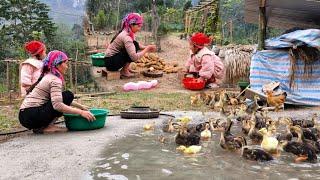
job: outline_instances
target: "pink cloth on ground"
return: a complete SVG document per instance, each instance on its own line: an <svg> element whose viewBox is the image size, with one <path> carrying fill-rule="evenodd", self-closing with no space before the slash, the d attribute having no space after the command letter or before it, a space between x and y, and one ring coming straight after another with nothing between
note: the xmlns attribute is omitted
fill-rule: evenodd
<svg viewBox="0 0 320 180"><path fill-rule="evenodd" d="M208 48L204 47L204 48L200 50L197 54L191 54L190 58L187 61L185 65L189 72L198 73L199 73L199 76L204 78L207 79L207 83L217 83L217 84L221 83L225 75L224 66L222 62L219 57L214 54L214 52L210 51Z"/></svg>

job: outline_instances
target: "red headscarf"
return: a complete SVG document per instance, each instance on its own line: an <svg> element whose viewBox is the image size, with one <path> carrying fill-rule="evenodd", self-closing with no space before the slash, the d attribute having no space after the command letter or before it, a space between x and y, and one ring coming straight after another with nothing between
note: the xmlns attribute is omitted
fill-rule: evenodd
<svg viewBox="0 0 320 180"><path fill-rule="evenodd" d="M211 42L210 38L204 34L202 33L197 33L193 34L190 40L193 44L195 46L199 48L203 48L203 47Z"/></svg>
<svg viewBox="0 0 320 180"><path fill-rule="evenodd" d="M45 50L45 46L42 42L36 41L29 41L31 42L27 42L24 46L25 50L31 55L33 56L37 55L41 53Z"/></svg>

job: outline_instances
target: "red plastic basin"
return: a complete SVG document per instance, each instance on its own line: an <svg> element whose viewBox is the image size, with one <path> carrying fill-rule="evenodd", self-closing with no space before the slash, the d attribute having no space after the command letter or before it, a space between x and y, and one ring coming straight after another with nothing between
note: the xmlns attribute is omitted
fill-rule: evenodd
<svg viewBox="0 0 320 180"><path fill-rule="evenodd" d="M190 77L185 77L182 81L183 84L186 89L195 90L200 90L204 88L205 87L205 83L207 83L203 80L200 80L196 78Z"/></svg>

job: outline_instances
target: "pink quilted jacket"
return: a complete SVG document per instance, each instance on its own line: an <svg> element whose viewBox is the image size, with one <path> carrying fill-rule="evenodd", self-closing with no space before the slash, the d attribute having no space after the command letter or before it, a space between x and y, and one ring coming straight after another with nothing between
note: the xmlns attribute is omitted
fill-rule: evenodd
<svg viewBox="0 0 320 180"><path fill-rule="evenodd" d="M216 83L220 84L222 81L225 75L224 68L224 66L222 62L219 57L214 54L214 52L210 51L208 48L204 47L204 48L200 50L197 54L191 54L190 58L187 61L185 65L188 71L191 72L199 73L199 76L208 79L207 83Z"/></svg>

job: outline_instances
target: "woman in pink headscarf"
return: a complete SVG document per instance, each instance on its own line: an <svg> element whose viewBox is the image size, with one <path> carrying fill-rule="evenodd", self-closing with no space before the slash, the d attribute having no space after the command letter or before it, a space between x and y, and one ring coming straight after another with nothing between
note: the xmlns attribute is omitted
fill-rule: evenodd
<svg viewBox="0 0 320 180"><path fill-rule="evenodd" d="M137 13L129 13L122 21L122 27L118 34L112 39L110 44L107 48L105 58L105 66L108 71L118 71L120 68L121 77L124 78L133 77L133 75L130 71L129 67L130 63L136 61L142 57L145 53L155 51L156 47L155 45L144 46L136 41L135 40L135 33L140 31L143 24L143 18Z"/></svg>
<svg viewBox="0 0 320 180"><path fill-rule="evenodd" d="M53 124L54 121L65 113L78 114L90 121L95 120L94 116L81 105L77 103L73 102L74 96L72 92L68 91L63 91L64 81L64 74L66 73L68 66L67 64L68 58L66 54L60 51L51 51L45 59L41 75L40 76L36 83L33 84L27 92L27 94L20 108L19 116L19 120L22 125L27 128L32 130L36 133L48 133L66 131L66 128L61 128ZM70 107L72 105L79 108Z"/></svg>

